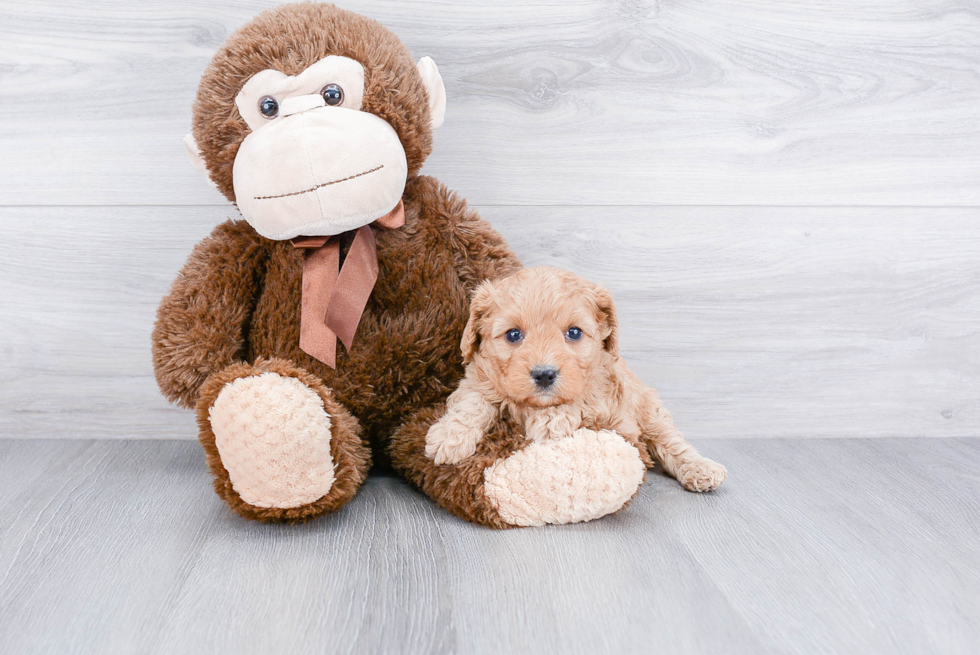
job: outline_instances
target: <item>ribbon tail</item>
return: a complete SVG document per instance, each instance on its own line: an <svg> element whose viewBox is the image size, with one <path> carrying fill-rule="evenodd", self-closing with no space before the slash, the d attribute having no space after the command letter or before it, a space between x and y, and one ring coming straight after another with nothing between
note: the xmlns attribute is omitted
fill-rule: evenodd
<svg viewBox="0 0 980 655"><path fill-rule="evenodd" d="M377 259L376 243L373 231L368 224L358 229L346 257L324 315L324 323L341 341L349 352L362 314L378 277L379 269Z"/></svg>
<svg viewBox="0 0 980 655"><path fill-rule="evenodd" d="M326 313L338 279L339 257L339 240L331 237L322 247L306 249L302 277L302 287L300 337L299 345L303 351L332 368L336 367L337 334L321 319Z"/></svg>

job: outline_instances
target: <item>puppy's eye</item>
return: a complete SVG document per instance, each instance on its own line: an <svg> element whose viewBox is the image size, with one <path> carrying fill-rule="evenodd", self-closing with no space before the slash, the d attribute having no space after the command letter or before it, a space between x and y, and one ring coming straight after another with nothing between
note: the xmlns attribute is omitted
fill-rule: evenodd
<svg viewBox="0 0 980 655"><path fill-rule="evenodd" d="M565 337L570 340L575 341L579 340L584 335L581 329L573 326L568 329L565 334Z"/></svg>
<svg viewBox="0 0 980 655"><path fill-rule="evenodd" d="M523 333L518 329L514 328L507 331L505 335L506 340L511 343L515 343L520 342L523 338Z"/></svg>
<svg viewBox="0 0 980 655"><path fill-rule="evenodd" d="M327 106L335 106L339 105L343 102L344 96L343 90L339 85L331 83L327 85L321 90L321 94Z"/></svg>
<svg viewBox="0 0 980 655"><path fill-rule="evenodd" d="M265 96L259 100L259 110L264 117L270 119L274 118L278 115L279 109L279 104L277 100L270 96Z"/></svg>

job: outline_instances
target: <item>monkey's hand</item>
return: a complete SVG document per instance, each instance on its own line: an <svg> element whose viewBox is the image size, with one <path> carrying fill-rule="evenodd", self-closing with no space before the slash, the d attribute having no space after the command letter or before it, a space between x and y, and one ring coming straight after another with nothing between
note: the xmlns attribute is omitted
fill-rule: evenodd
<svg viewBox="0 0 980 655"><path fill-rule="evenodd" d="M267 254L258 234L243 221L228 221L215 228L211 235L197 245L159 307L152 337L153 361L156 377L161 390L167 398L186 407L194 407L201 387L209 376L242 359L247 349L245 327L250 320L254 297L260 283L260 270Z"/></svg>

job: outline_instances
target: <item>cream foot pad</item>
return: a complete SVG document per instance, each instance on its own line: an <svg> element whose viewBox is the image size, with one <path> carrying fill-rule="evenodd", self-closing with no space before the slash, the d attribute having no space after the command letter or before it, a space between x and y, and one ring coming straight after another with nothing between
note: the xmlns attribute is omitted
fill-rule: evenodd
<svg viewBox="0 0 980 655"><path fill-rule="evenodd" d="M616 511L632 497L643 480L645 469L637 449L614 432L579 429L568 437L533 443L523 450L490 466L484 471L485 493L505 521L518 526L571 523L591 520Z"/></svg>
<svg viewBox="0 0 980 655"><path fill-rule="evenodd" d="M273 373L265 373L261 375L236 379L224 387L208 412L219 455L235 490L244 501L257 507L274 508L291 508L311 503L328 493L334 482L334 465L330 451L331 421L318 394L297 379Z"/></svg>

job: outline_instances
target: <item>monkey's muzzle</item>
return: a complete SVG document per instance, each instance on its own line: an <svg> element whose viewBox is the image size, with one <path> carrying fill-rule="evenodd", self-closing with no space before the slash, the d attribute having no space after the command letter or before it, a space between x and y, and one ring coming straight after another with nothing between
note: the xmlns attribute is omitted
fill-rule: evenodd
<svg viewBox="0 0 980 655"><path fill-rule="evenodd" d="M287 99L294 102L283 106L284 117L249 134L241 144L234 162L233 179L237 205L245 219L264 237L276 240L290 239L299 236L331 236L366 225L392 211L401 199L407 179L406 155L395 130L384 120L370 113L339 107L329 107L303 101L306 96Z"/></svg>

